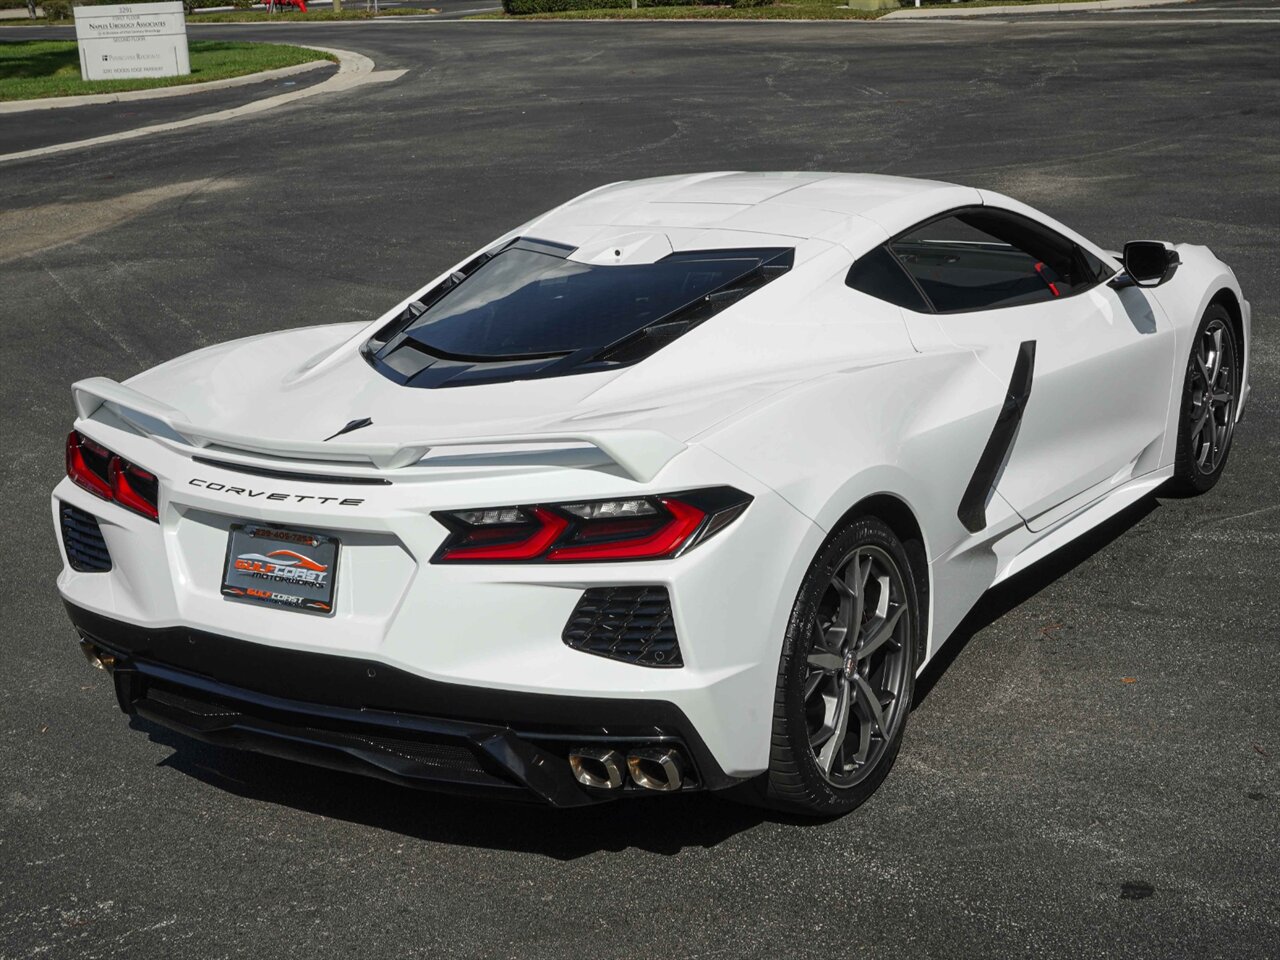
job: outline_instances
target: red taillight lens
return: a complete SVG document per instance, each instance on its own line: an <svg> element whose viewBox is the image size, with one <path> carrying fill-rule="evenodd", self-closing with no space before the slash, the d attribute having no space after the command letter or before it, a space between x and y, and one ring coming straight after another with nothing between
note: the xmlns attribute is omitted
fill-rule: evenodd
<svg viewBox="0 0 1280 960"><path fill-rule="evenodd" d="M548 559L552 561L591 560L648 559L672 556L694 534L706 519L706 513L693 505L674 499L662 499L661 503L669 515L658 529L649 532L631 532L621 538L558 547L550 552ZM592 539L588 521L585 539ZM610 535L602 532L602 536Z"/></svg>
<svg viewBox="0 0 1280 960"><path fill-rule="evenodd" d="M113 499L108 475L110 459L113 455L107 450L73 430L68 436L66 444L66 471L69 478L78 485L100 497L109 500Z"/></svg>
<svg viewBox="0 0 1280 960"><path fill-rule="evenodd" d="M663 559L673 557L722 529L745 509L752 498L732 488L713 488L668 496L442 512L433 514L451 533L432 562L573 562Z"/></svg>
<svg viewBox="0 0 1280 960"><path fill-rule="evenodd" d="M150 519L158 521L158 481L154 475L130 463L76 431L72 431L67 438L66 451L66 469L68 478L101 498L115 502Z"/></svg>
<svg viewBox="0 0 1280 960"><path fill-rule="evenodd" d="M120 504L153 520L158 520L157 490L158 484L154 475L128 463L117 456L110 459L109 474L112 492L115 498Z"/></svg>
<svg viewBox="0 0 1280 960"><path fill-rule="evenodd" d="M518 561L533 559L543 554L568 526L566 518L542 508L532 508L527 522L490 527L480 526L461 534L458 544L447 550L440 559L457 560Z"/></svg>

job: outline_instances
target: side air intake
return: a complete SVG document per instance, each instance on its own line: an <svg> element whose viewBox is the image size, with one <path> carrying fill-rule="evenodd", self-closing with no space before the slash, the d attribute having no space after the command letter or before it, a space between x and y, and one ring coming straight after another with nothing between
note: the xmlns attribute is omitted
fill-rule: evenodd
<svg viewBox="0 0 1280 960"><path fill-rule="evenodd" d="M571 615L562 635L563 641L570 647L587 653L648 667L679 667L683 664L675 628L669 594L665 587L647 586L595 588L586 590Z"/></svg>
<svg viewBox="0 0 1280 960"><path fill-rule="evenodd" d="M61 531L65 550L71 567L78 572L106 572L111 570L112 564L106 543L96 518L91 514L68 503L62 503L60 510Z"/></svg>

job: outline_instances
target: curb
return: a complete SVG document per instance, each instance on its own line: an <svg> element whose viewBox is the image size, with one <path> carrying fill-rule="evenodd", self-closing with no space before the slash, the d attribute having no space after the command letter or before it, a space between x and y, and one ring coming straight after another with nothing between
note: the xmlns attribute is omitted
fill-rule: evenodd
<svg viewBox="0 0 1280 960"><path fill-rule="evenodd" d="M88 105L174 97L239 86L286 77L315 69L333 63L327 60L317 60L299 64L225 79L167 87L145 89L113 93L42 98L37 99L0 102L0 115L25 112L44 109L56 109Z"/></svg>
<svg viewBox="0 0 1280 960"><path fill-rule="evenodd" d="M148 126L83 140L51 145L8 154L0 155L0 163L45 156L95 146L124 141L209 123L223 122L241 117L260 113L291 102L325 93L340 92L369 83L380 83L398 80L407 70L374 71L374 61L363 55L349 51L317 46L307 47L339 57L339 69L333 76L318 84L253 102L237 107L176 121Z"/></svg>
<svg viewBox="0 0 1280 960"><path fill-rule="evenodd" d="M1033 3L965 8L965 3L950 3L944 8L903 8L880 17L879 21L937 17L954 18L993 15L1063 13L1138 8L1187 3L1191 0L1079 0L1079 2L1049 3Z"/></svg>

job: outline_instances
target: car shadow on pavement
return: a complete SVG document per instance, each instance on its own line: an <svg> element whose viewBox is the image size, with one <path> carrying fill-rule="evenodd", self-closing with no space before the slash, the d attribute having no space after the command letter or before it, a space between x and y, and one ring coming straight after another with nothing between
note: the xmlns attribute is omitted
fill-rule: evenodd
<svg viewBox="0 0 1280 960"><path fill-rule="evenodd" d="M1159 507L1156 496L1150 494L1034 565L988 591L960 623L917 680L913 702L913 709L923 703L940 679L974 636L1072 570L1130 530Z"/></svg>

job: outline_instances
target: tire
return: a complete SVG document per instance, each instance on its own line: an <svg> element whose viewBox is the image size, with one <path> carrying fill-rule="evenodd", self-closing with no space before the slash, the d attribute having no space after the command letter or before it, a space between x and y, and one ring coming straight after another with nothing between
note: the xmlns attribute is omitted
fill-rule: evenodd
<svg viewBox="0 0 1280 960"><path fill-rule="evenodd" d="M1233 436L1241 378L1240 348L1230 315L1220 304L1211 304L1206 310L1193 339L1184 380L1178 424L1174 474L1169 485L1171 492L1186 496L1194 496L1206 492L1216 485L1226 464Z"/></svg>
<svg viewBox="0 0 1280 960"><path fill-rule="evenodd" d="M844 522L828 538L807 572L790 617L778 668L769 770L753 783L755 802L774 808L816 817L839 816L856 808L875 791L887 775L899 752L913 694L921 613L908 553L890 528L876 517L863 517Z"/></svg>

